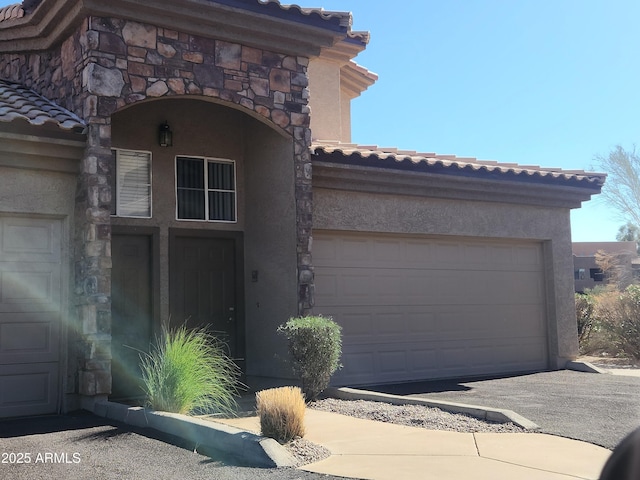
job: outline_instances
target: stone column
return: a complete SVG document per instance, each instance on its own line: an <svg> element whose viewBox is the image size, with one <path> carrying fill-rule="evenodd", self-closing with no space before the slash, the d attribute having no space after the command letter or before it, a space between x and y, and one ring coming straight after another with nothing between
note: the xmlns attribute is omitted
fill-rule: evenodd
<svg viewBox="0 0 640 480"><path fill-rule="evenodd" d="M83 72L84 100L84 117L88 126L87 147L79 176L76 202L75 273L77 315L79 320L79 336L81 348L79 355L79 379L78 390L84 404L111 393L111 228L110 222L111 204L110 178L112 165L110 115L116 103L109 100L120 95L125 82L119 69L109 69L90 63Z"/></svg>
<svg viewBox="0 0 640 480"><path fill-rule="evenodd" d="M111 393L111 251L110 204L111 196L108 178L111 162L111 151L106 145L110 145L110 129L103 123L90 123L89 128L89 138L78 181L76 201L75 244L75 279L76 311L78 316L79 361L78 393L84 397L103 397ZM82 398L83 406L87 403L88 398Z"/></svg>

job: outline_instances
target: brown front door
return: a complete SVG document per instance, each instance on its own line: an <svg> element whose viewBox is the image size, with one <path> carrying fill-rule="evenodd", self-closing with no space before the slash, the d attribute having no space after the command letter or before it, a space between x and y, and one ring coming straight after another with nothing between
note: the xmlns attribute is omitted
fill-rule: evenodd
<svg viewBox="0 0 640 480"><path fill-rule="evenodd" d="M140 384L140 352L148 352L152 335L151 312L151 235L117 235L113 234L112 240L112 398L136 397L142 395Z"/></svg>
<svg viewBox="0 0 640 480"><path fill-rule="evenodd" d="M228 354L232 357L237 357L241 354L240 350L238 312L236 285L236 270L237 266L235 242L234 238L218 238L175 236L171 238L170 267L170 304L171 326L179 326L185 324L188 328L205 327L228 346Z"/></svg>

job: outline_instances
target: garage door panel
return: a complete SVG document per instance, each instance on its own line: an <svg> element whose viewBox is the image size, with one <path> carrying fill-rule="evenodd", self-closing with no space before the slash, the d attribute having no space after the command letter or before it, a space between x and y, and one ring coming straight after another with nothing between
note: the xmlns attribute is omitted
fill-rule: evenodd
<svg viewBox="0 0 640 480"><path fill-rule="evenodd" d="M483 345L466 346L453 342L433 342L408 342L401 344L353 344L344 346L342 360L345 367L337 372L334 379L338 383L371 383L373 377L378 382L394 382L420 379L478 375L496 373L496 365L500 366L505 372L537 369L545 353L536 343L515 347L510 344L496 345L496 342L487 342Z"/></svg>
<svg viewBox="0 0 640 480"><path fill-rule="evenodd" d="M53 413L57 404L58 386L58 362L54 363L44 363L17 365L0 365L0 417Z"/></svg>
<svg viewBox="0 0 640 480"><path fill-rule="evenodd" d="M513 273L482 271L456 272L448 270L406 270L398 269L325 267L340 271L330 274L318 269L316 276L317 304L325 306L356 305L390 305L401 304L422 305L426 303L447 305L452 303L474 305L540 303L544 292L539 272L517 272Z"/></svg>
<svg viewBox="0 0 640 480"><path fill-rule="evenodd" d="M416 345L409 350L409 354L411 369L411 377L416 378L428 378L438 376L438 372L440 368L440 359L438 350L432 345Z"/></svg>
<svg viewBox="0 0 640 480"><path fill-rule="evenodd" d="M63 283L62 278L62 221L58 219L0 216L0 417L54 413L58 407L59 382L60 330Z"/></svg>
<svg viewBox="0 0 640 480"><path fill-rule="evenodd" d="M368 313L346 312L342 314L332 314L331 316L336 317L338 316L343 319L342 324L344 335L355 340L360 337L365 337L365 341L369 341L369 337L375 335L375 333L372 314Z"/></svg>
<svg viewBox="0 0 640 480"><path fill-rule="evenodd" d="M403 349L401 350L387 351L383 351L378 354L379 365L380 367L380 372L384 374L392 374L401 375L408 369L407 358L407 351Z"/></svg>
<svg viewBox="0 0 640 480"><path fill-rule="evenodd" d="M418 339L433 337L438 330L437 317L436 312L432 309L428 307L408 307L405 314L408 324L408 332L413 338Z"/></svg>
<svg viewBox="0 0 640 480"><path fill-rule="evenodd" d="M416 340L434 339L434 334L437 330L435 323L436 319L433 312L407 307L403 308L385 307L379 307L363 313L361 307L335 307L318 309L319 314L333 317L343 328L343 344L360 343L383 343L405 342L408 334Z"/></svg>
<svg viewBox="0 0 640 480"><path fill-rule="evenodd" d="M0 315L0 364L14 363L49 362L59 360L59 350L57 340L59 336L59 320L56 314L48 313L13 313Z"/></svg>
<svg viewBox="0 0 640 480"><path fill-rule="evenodd" d="M59 309L61 288L60 281L60 266L48 264L16 262L18 263L0 262L0 312L11 312L17 309L21 311L50 311Z"/></svg>
<svg viewBox="0 0 640 480"><path fill-rule="evenodd" d="M61 253L61 221L54 219L40 219L16 217L3 217L0 222L0 258L6 261L51 262L56 263L60 261Z"/></svg>
<svg viewBox="0 0 640 480"><path fill-rule="evenodd" d="M404 242L404 250L405 252L403 266L412 266L416 268L428 268L434 265L434 254L432 246L423 242L409 239Z"/></svg>
<svg viewBox="0 0 640 480"><path fill-rule="evenodd" d="M338 384L371 383L536 370L544 369L548 365L542 251L540 244L472 239L434 239L393 235L314 232L314 262L316 274L316 312L333 316L343 327L343 362L345 367L335 378ZM315 248L319 245L323 254L317 257Z"/></svg>
<svg viewBox="0 0 640 480"><path fill-rule="evenodd" d="M342 360L343 367L336 374L336 378L351 378L366 379L375 376L375 354L368 349L361 351L355 349L349 350L343 351Z"/></svg>

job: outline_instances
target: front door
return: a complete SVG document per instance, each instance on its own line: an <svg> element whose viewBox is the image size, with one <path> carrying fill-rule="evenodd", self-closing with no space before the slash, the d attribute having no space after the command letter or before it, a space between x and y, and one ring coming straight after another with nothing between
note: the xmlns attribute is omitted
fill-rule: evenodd
<svg viewBox="0 0 640 480"><path fill-rule="evenodd" d="M142 396L140 366L140 355L144 352L148 352L152 335L151 272L151 236L145 235L112 235L112 396L112 398L128 398Z"/></svg>
<svg viewBox="0 0 640 480"><path fill-rule="evenodd" d="M204 327L228 346L228 354L236 359L239 355L241 348L239 340L236 283L236 259L235 240L231 238L215 238L176 236L171 239L170 251L170 317L172 327L185 325L189 328Z"/></svg>

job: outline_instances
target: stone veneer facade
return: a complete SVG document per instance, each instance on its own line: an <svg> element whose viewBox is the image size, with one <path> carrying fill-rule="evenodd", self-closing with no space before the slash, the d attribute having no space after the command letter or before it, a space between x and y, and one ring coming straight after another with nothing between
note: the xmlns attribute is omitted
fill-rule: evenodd
<svg viewBox="0 0 640 480"><path fill-rule="evenodd" d="M148 99L169 96L193 96L208 97L243 110L291 136L294 148L297 241L299 314L307 313L313 305L313 279L310 250L312 215L309 111L308 104L308 58L290 56L241 45L116 18L89 17L62 44L47 51L0 55L0 77L23 84L79 115L87 125L87 146L81 166L76 196L74 255L75 263L75 303L76 325L69 337L70 360L67 392L90 397L108 395L111 390L110 355L111 227L110 223L111 197L109 177L111 173L111 115L125 106Z"/></svg>

